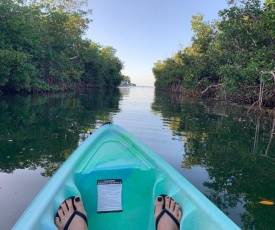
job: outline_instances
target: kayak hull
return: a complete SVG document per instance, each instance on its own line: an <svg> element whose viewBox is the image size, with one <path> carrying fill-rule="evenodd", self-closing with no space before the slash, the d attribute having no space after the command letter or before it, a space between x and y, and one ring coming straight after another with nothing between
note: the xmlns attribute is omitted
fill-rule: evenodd
<svg viewBox="0 0 275 230"><path fill-rule="evenodd" d="M13 228L14 230L29 229L56 229L53 220L60 203L69 196L80 196L83 201L88 217L89 229L113 230L117 229L121 230L138 229L155 229L154 216L154 204L156 197L160 194L166 194L176 199L183 209L183 217L181 221L181 229L239 229L234 223L213 204L189 182L157 154L144 144L125 130L118 126L113 124L106 124L97 130L80 146L73 153L59 169L41 191L21 217ZM98 213L98 189L97 184L98 180L115 180L115 178L122 181L121 201L122 205L122 211L116 212Z"/></svg>

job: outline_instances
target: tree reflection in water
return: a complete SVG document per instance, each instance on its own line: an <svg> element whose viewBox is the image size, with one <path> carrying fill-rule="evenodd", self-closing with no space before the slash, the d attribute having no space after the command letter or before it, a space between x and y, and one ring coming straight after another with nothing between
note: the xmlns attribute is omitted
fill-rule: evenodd
<svg viewBox="0 0 275 230"><path fill-rule="evenodd" d="M33 169L40 167L44 168L43 176L51 177L59 167L76 148L78 143L83 138L79 135L87 132L92 132L94 128L112 119L112 113L119 112L119 101L121 98L118 88L113 90L105 90L87 91L82 93L35 96L1 96L0 107L1 110L0 115L0 155L1 159L0 164L0 172L12 173L15 169L22 169L26 168Z"/></svg>
<svg viewBox="0 0 275 230"><path fill-rule="evenodd" d="M205 168L210 178L202 184L207 188L206 196L222 210L226 213L233 208L235 213L240 213L237 209L241 206L245 210L239 214L244 229L274 229L275 223L275 206L267 206L257 203L261 200L275 200L275 144L273 139L274 131L274 120L269 117L261 117L260 119L248 117L246 111L236 107L216 102L198 100L171 95L156 91L155 94L155 100L152 106L153 110L161 113L166 120L170 119L170 128L176 135L181 136L184 141L185 154L182 161L182 167L192 170L192 166L200 166Z"/></svg>

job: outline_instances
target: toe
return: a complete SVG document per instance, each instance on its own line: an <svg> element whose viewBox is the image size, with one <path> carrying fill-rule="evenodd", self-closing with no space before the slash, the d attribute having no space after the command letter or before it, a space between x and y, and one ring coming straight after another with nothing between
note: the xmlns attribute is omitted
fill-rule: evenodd
<svg viewBox="0 0 275 230"><path fill-rule="evenodd" d="M61 218L64 216L64 213L61 206L60 207L57 212L57 213L60 219Z"/></svg>
<svg viewBox="0 0 275 230"><path fill-rule="evenodd" d="M170 200L170 205L169 209L170 211L174 211L175 207L175 203L176 203L174 199L172 197Z"/></svg>
<svg viewBox="0 0 275 230"><path fill-rule="evenodd" d="M58 229L60 229L62 227L60 218L59 217L55 217L54 222Z"/></svg>
<svg viewBox="0 0 275 230"><path fill-rule="evenodd" d="M163 209L164 202L164 198L162 196L158 196L155 202L155 216L156 218Z"/></svg>
<svg viewBox="0 0 275 230"><path fill-rule="evenodd" d="M180 205L177 203L175 203L175 209L174 207L173 215L179 220L180 220L182 216L182 212L180 208Z"/></svg>
<svg viewBox="0 0 275 230"><path fill-rule="evenodd" d="M182 212L179 208L179 211L175 214L179 222L180 222L182 216Z"/></svg>
<svg viewBox="0 0 275 230"><path fill-rule="evenodd" d="M73 212L74 211L73 200L72 198L68 198L66 201L67 207L68 212Z"/></svg>
<svg viewBox="0 0 275 230"><path fill-rule="evenodd" d="M62 211L64 214L65 216L68 211L68 207L66 203L66 201L62 203L61 206L61 210L58 211L58 212Z"/></svg>
<svg viewBox="0 0 275 230"><path fill-rule="evenodd" d="M180 210L180 205L177 203L175 203L174 211L177 212Z"/></svg>
<svg viewBox="0 0 275 230"><path fill-rule="evenodd" d="M166 196L165 199L165 209L169 210L170 209L170 205L171 199L169 196Z"/></svg>
<svg viewBox="0 0 275 230"><path fill-rule="evenodd" d="M86 212L85 212L83 204L81 198L77 196L77 197L74 198L74 204L76 209L84 214L86 214Z"/></svg>

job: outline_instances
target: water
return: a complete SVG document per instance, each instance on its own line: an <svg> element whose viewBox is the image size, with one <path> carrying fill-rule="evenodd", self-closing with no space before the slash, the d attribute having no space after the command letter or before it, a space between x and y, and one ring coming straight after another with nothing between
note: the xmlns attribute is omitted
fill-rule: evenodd
<svg viewBox="0 0 275 230"><path fill-rule="evenodd" d="M83 141L88 134L105 122L110 121L121 126L141 140L159 154L185 177L243 229L275 229L275 205L270 206L259 204L261 200L275 200L275 163L274 120L268 116L257 120L257 114L250 112L250 117L246 115L246 111L239 107L227 106L220 103L190 99L181 99L177 96L172 96L163 92L156 92L150 87L134 87L112 90L95 90L78 93L36 96L1 96L0 103L0 229L10 229L42 187L76 147Z"/></svg>

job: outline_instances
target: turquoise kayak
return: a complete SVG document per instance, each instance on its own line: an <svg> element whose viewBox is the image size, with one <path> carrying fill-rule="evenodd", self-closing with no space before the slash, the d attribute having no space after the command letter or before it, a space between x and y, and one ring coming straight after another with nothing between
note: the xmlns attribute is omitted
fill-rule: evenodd
<svg viewBox="0 0 275 230"><path fill-rule="evenodd" d="M187 180L157 154L139 140L122 128L113 124L106 124L99 128L76 149L53 176L22 215L13 228L17 230L27 229L44 230L55 229L54 218L59 205L68 197L77 196L81 197L88 216L89 229L110 230L128 230L155 229L154 216L154 204L156 197L160 194L166 194L176 199L183 209L183 216L181 222L181 229L216 229L232 230L240 228L233 222Z"/></svg>

